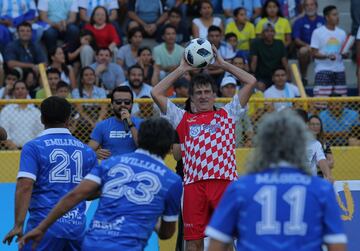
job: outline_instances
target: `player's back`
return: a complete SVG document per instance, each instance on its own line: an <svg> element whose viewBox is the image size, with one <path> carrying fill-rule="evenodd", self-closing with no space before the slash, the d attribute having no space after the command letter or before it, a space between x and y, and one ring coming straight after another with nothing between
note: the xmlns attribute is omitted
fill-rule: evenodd
<svg viewBox="0 0 360 251"><path fill-rule="evenodd" d="M176 221L178 212L180 205L180 199L182 191L182 186L180 177L166 167L162 160L151 155L147 152L142 150L137 150L136 152L119 156L113 157L103 162L97 173L93 171L85 178L96 181L101 179L101 186L102 194L100 198L99 205L92 222L91 227L86 235L83 246L90 250L143 250L150 235L153 230L158 219L161 215L167 221Z"/></svg>
<svg viewBox="0 0 360 251"><path fill-rule="evenodd" d="M237 250L248 251L290 250L305 251L321 250L322 243L326 240L330 241L336 238L344 238L341 222L332 185L328 182L316 177L310 176L293 167L270 168L262 172L245 176L231 184L218 209L219 213L214 215L210 226L218 229L222 226L233 235L237 235ZM228 219L221 219L220 214L232 210L236 213ZM231 231L232 222L236 222ZM219 223L223 220L226 222Z"/></svg>
<svg viewBox="0 0 360 251"><path fill-rule="evenodd" d="M37 138L25 144L21 154L20 168L18 177L26 177L35 180L29 209L30 217L27 230L36 226L40 221L44 219L57 202L67 193L80 183L82 179L97 163L96 154L86 145L72 136L68 130L64 128L54 128L46 130ZM85 203L81 203L57 221L49 230L50 233L63 238L77 238L83 233L85 225Z"/></svg>

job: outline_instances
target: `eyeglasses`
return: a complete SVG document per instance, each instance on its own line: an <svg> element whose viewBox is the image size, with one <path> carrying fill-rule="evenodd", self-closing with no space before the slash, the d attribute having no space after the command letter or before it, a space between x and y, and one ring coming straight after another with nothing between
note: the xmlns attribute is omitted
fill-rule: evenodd
<svg viewBox="0 0 360 251"><path fill-rule="evenodd" d="M126 105L131 105L132 101L129 99L116 99L118 100L113 100L113 104L114 103L117 105L125 104Z"/></svg>

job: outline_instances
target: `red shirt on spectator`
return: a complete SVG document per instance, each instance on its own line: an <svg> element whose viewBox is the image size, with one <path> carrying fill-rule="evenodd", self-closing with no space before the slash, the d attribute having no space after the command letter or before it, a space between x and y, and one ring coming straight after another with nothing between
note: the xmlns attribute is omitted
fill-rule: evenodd
<svg viewBox="0 0 360 251"><path fill-rule="evenodd" d="M120 43L120 39L113 25L108 23L103 28L99 29L95 28L94 26L90 24L85 24L84 29L91 31L94 35L96 42L97 46L100 48L105 48L109 46L112 42L115 42L119 47Z"/></svg>

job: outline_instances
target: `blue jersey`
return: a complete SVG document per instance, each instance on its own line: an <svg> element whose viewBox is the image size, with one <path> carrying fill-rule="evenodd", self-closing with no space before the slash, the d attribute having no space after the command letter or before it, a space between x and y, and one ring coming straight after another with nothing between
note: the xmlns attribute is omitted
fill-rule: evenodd
<svg viewBox="0 0 360 251"><path fill-rule="evenodd" d="M293 34L292 34L294 39L299 39L303 41L308 44L312 43L311 42L311 37L314 30L320 27L325 24L325 19L321 16L317 15L315 20L310 20L308 16L304 14L304 16L296 20L293 26Z"/></svg>
<svg viewBox="0 0 360 251"><path fill-rule="evenodd" d="M214 239L224 242L231 242L233 237L237 237L237 250L246 251L292 250L303 251L320 251L322 243L338 243L347 242L343 229L333 187L330 183L320 178L304 174L299 169L290 167L280 168L270 168L260 173L247 175L230 185L226 191L206 230L206 234Z"/></svg>
<svg viewBox="0 0 360 251"><path fill-rule="evenodd" d="M112 157L105 161L98 167L92 170L85 178L93 181L101 185L102 194L100 198L98 208L92 221L91 226L85 237L83 245L83 250L94 250L98 251L107 250L143 250L159 218L161 215L164 221L171 222L177 220L180 207L180 201L182 193L182 185L181 178L165 166L163 160L139 148L133 153Z"/></svg>
<svg viewBox="0 0 360 251"><path fill-rule="evenodd" d="M112 156L114 156L135 151L136 147L134 140L130 131L126 132L124 129L124 122L120 121L115 117L111 117L98 123L94 129L91 135L91 139L95 141L100 144L102 148L110 150ZM142 121L141 119L135 117L131 117L131 119L137 129L139 129L140 125Z"/></svg>
<svg viewBox="0 0 360 251"><path fill-rule="evenodd" d="M75 187L90 170L97 165L96 153L89 147L71 135L70 130L63 128L54 128L45 130L37 138L26 143L23 148L21 154L18 178L29 178L35 180L29 210L30 216L27 225L27 231L37 226L47 215L50 211L62 197ZM49 228L48 232L57 238L78 239L84 234L86 218L85 217L85 201L75 207L68 213L59 219Z"/></svg>

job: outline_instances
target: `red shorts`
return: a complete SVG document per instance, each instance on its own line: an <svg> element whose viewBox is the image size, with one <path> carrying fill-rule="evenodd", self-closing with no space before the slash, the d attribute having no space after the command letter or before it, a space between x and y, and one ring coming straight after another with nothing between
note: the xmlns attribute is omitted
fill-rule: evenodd
<svg viewBox="0 0 360 251"><path fill-rule="evenodd" d="M216 180L213 179L209 180L198 181L194 183L190 184L184 186L183 207L184 236L184 240L196 240L203 239L205 236L204 232L206 227L209 222L214 210L215 209L227 187L231 182L230 180Z"/></svg>

